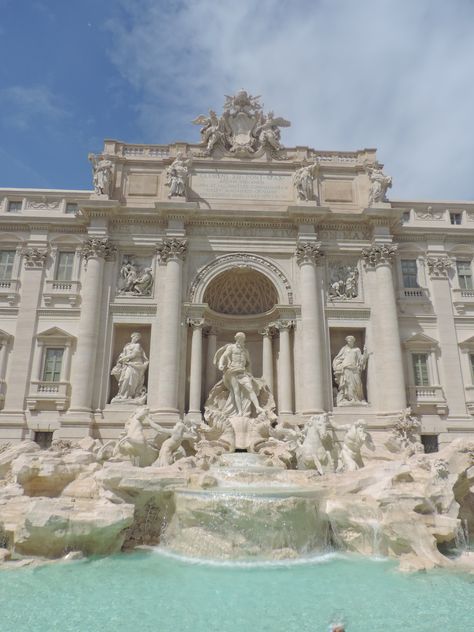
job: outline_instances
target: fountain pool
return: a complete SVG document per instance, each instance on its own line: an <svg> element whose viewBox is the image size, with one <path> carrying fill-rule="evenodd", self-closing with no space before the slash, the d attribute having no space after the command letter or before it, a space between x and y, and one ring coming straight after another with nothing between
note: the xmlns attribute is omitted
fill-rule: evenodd
<svg viewBox="0 0 474 632"><path fill-rule="evenodd" d="M341 613L346 618L347 632L400 632L411 631L422 632L471 630L473 617L472 597L474 586L474 576L435 571L424 574L406 575L399 573L391 562L332 555L286 563L198 563L164 555L156 551L141 551L131 554L0 572L0 629L4 632L255 632L327 632L329 622L335 613Z"/></svg>

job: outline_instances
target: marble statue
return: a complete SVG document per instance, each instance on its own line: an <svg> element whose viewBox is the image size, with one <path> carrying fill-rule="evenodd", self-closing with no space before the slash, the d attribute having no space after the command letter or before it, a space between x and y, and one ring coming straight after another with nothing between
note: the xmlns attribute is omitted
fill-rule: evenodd
<svg viewBox="0 0 474 632"><path fill-rule="evenodd" d="M313 415L309 420L304 430L303 440L296 451L298 469L315 469L321 476L328 472L334 472L338 469L339 461L339 449L334 427L330 424L327 412L319 415Z"/></svg>
<svg viewBox="0 0 474 632"><path fill-rule="evenodd" d="M384 174L381 168L377 167L371 167L366 170L370 179L369 202L369 206L379 203L387 202L386 192L388 188L391 188L392 184L392 178Z"/></svg>
<svg viewBox="0 0 474 632"><path fill-rule="evenodd" d="M166 170L166 184L169 188L168 198L177 197L181 197L186 198L188 189L190 159L185 159L182 152L178 152L176 159L173 162Z"/></svg>
<svg viewBox="0 0 474 632"><path fill-rule="evenodd" d="M219 146L226 147L226 130L224 118L218 118L214 110L209 110L209 116L200 115L191 122L194 124L203 126L200 131L202 144L206 146L206 154L211 155L214 149Z"/></svg>
<svg viewBox="0 0 474 632"><path fill-rule="evenodd" d="M209 116L201 115L194 119L193 123L201 126L201 143L205 148L204 155L211 155L217 148L222 148L227 155L235 155L239 157L259 157L266 153L275 158L281 157L280 127L288 127L291 123L283 118L275 117L271 111L264 115L259 101L260 97L251 95L242 89L234 95L226 97L222 116L218 117L214 111L209 110Z"/></svg>
<svg viewBox="0 0 474 632"><path fill-rule="evenodd" d="M157 460L152 464L158 467L163 467L170 466L178 460L187 456L182 444L186 440L194 441L198 438L196 432L183 421L178 421L170 431L160 427L161 432L169 434L169 437L162 443ZM149 425L157 429L156 422Z"/></svg>
<svg viewBox="0 0 474 632"><path fill-rule="evenodd" d="M298 426L293 426L280 420L274 428L269 424L259 426L260 441L253 441L253 451L258 453L266 457L265 464L276 467L293 468L296 463L296 455L300 439L302 433Z"/></svg>
<svg viewBox="0 0 474 632"><path fill-rule="evenodd" d="M340 456L341 463L339 469L346 471L355 471L365 466L362 458L361 451L363 446L375 452L375 446L371 436L367 429L367 425L364 419L359 419L353 424L340 426L341 429L347 430L343 440Z"/></svg>
<svg viewBox="0 0 474 632"><path fill-rule="evenodd" d="M357 347L355 347L355 337L350 335L345 338L347 344L342 347L336 356L333 361L333 369L338 389L336 399L337 406L364 405L368 403L364 400L363 386L361 376L362 372L366 367L368 358L368 354L365 346L363 352Z"/></svg>
<svg viewBox="0 0 474 632"><path fill-rule="evenodd" d="M120 295L137 296L151 296L153 285L153 272L151 267L143 267L130 260L128 260L123 262L120 271L118 294Z"/></svg>
<svg viewBox="0 0 474 632"><path fill-rule="evenodd" d="M313 184L315 172L318 166L317 162L312 164L303 166L294 173L293 178L293 184L295 188L297 197L298 200L309 201L314 199L314 193Z"/></svg>
<svg viewBox="0 0 474 632"><path fill-rule="evenodd" d="M113 451L112 459L115 460L125 457L130 459L133 465L140 467L150 466L155 461L158 456L158 451L146 438L144 427L144 422L149 421L149 408L146 406L138 406L126 422L124 430L124 434L118 441Z"/></svg>
<svg viewBox="0 0 474 632"><path fill-rule="evenodd" d="M146 401L147 391L144 385L145 375L149 362L147 357L140 343L141 334L137 332L131 333L131 341L125 345L117 360L117 361L110 374L115 377L118 383L118 394L113 398L111 403L124 402L131 402L144 404Z"/></svg>
<svg viewBox="0 0 474 632"><path fill-rule="evenodd" d="M225 452L235 452L235 431L228 417L224 415L219 415L214 420L213 426L203 423L196 429L201 437L200 441L196 444L197 455L205 453L212 460L216 457Z"/></svg>
<svg viewBox="0 0 474 632"><path fill-rule="evenodd" d="M113 163L103 155L97 156L94 154L89 154L89 160L91 161L93 168L93 180L94 190L97 195L102 195L110 197L112 190L112 177Z"/></svg>

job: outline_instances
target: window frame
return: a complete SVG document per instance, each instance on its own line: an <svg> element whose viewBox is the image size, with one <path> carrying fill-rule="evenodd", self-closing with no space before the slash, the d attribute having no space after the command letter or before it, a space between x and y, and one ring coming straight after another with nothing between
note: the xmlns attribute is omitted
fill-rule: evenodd
<svg viewBox="0 0 474 632"><path fill-rule="evenodd" d="M464 290L472 290L474 289L472 269L472 260L462 259L456 259L455 263L456 267L457 280L459 289ZM467 264L469 275L461 274L459 268L462 264ZM460 280L467 278L471 281L465 287L464 282Z"/></svg>
<svg viewBox="0 0 474 632"><path fill-rule="evenodd" d="M401 276L402 284L403 289L411 289L420 288L419 279L418 260L415 258L401 258L400 261ZM405 262L414 263L414 285L406 284L405 279L410 277L410 275L404 271L403 265Z"/></svg>
<svg viewBox="0 0 474 632"><path fill-rule="evenodd" d="M65 346L45 346L43 352L43 356L41 376L41 381L43 382L58 383L62 381L64 366L65 350ZM52 375L53 379L47 379L46 378L46 374L48 358L48 351L61 351L60 361L59 366L58 379L54 379L57 372L53 369Z"/></svg>
<svg viewBox="0 0 474 632"><path fill-rule="evenodd" d="M421 351L410 351L413 376L413 382L415 387L427 387L432 386L432 378L430 368L430 353L426 350ZM417 377L418 373L417 366L415 362L416 357L425 357L425 365L424 369L426 372L426 383L417 383Z"/></svg>
<svg viewBox="0 0 474 632"><path fill-rule="evenodd" d="M59 281L68 282L74 280L75 270L75 262L76 252L72 250L58 250L55 258L54 279L55 281ZM71 255L71 259L69 267L70 273L67 278L61 278L59 274L62 255Z"/></svg>

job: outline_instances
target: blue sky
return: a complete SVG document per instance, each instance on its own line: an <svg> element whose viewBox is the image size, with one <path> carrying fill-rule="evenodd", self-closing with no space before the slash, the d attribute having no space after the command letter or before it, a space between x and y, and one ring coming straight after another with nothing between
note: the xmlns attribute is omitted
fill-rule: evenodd
<svg viewBox="0 0 474 632"><path fill-rule="evenodd" d="M199 133L189 121L210 107L220 112L225 96L242 87L261 96L266 108L292 121L292 127L284 131L283 142L337 150L378 147L380 160L394 179L392 198L474 200L474 0L167 0L0 0L0 187L90 188L91 177L87 154L101 149L104 137L134 142L164 143L179 140L198 141Z"/></svg>

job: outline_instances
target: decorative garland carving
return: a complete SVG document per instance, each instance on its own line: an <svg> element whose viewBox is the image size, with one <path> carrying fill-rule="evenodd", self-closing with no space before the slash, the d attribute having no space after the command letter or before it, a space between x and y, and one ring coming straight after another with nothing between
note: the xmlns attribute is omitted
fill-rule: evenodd
<svg viewBox="0 0 474 632"><path fill-rule="evenodd" d="M105 238L88 238L84 243L81 250L81 254L86 263L90 258L95 257L102 258L108 261L113 259L116 253L117 249L107 237Z"/></svg>
<svg viewBox="0 0 474 632"><path fill-rule="evenodd" d="M196 275L190 287L189 294L189 301L193 302L198 288L208 273L215 267L228 264L228 269L234 267L251 267L256 264L265 268L278 278L283 285L288 295L288 304L293 305L293 294L290 283L282 271L269 261L259 256L248 253L233 253L218 258L203 267Z"/></svg>
<svg viewBox="0 0 474 632"><path fill-rule="evenodd" d="M48 248L41 248L27 247L22 250L22 254L24 258L24 265L26 269L39 268L43 268L45 264L48 254Z"/></svg>
<svg viewBox="0 0 474 632"><path fill-rule="evenodd" d="M426 258L426 263L428 271L430 278L447 278L449 271L453 265L453 261L449 257L442 255L444 256L430 256Z"/></svg>
<svg viewBox="0 0 474 632"><path fill-rule="evenodd" d="M296 253L296 257L298 265L302 265L304 263L312 263L318 265L321 261L324 255L319 242L306 241L302 241L297 244Z"/></svg>
<svg viewBox="0 0 474 632"><path fill-rule="evenodd" d="M371 248L363 249L361 254L367 266L374 266L382 264L386 264L390 265L393 261L396 255L397 249L397 245L377 244L372 244Z"/></svg>
<svg viewBox="0 0 474 632"><path fill-rule="evenodd" d="M156 249L160 262L166 263L170 260L175 260L177 259L184 260L187 254L188 246L186 239L170 238L164 238L162 243Z"/></svg>

